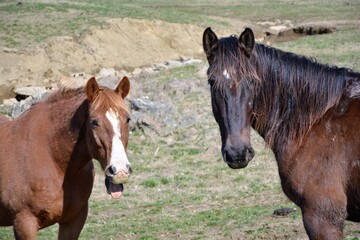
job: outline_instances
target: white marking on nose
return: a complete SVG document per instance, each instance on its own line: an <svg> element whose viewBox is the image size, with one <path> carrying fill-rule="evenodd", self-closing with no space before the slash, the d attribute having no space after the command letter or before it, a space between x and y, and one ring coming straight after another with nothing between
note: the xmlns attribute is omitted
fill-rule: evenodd
<svg viewBox="0 0 360 240"><path fill-rule="evenodd" d="M121 140L121 134L119 130L119 121L116 115L112 110L106 112L106 116L110 122L113 128L114 134L112 141L112 147L110 159L110 165L114 165L117 170L117 171L121 171L128 172L128 167L130 164L127 157L124 146Z"/></svg>
<svg viewBox="0 0 360 240"><path fill-rule="evenodd" d="M224 77L225 75L226 79L231 79L231 78L229 74L226 69L224 69L223 74Z"/></svg>

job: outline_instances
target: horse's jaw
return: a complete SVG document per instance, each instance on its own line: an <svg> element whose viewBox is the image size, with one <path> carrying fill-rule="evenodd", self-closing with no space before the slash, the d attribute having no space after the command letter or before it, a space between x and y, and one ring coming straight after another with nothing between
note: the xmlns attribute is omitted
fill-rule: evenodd
<svg viewBox="0 0 360 240"><path fill-rule="evenodd" d="M114 184L106 175L105 181L105 185L107 189L107 193L110 194L113 199L119 199L122 195L122 193L124 189L123 184Z"/></svg>
<svg viewBox="0 0 360 240"><path fill-rule="evenodd" d="M227 163L228 166L232 169L239 169L247 167L247 166L249 162L241 162L237 163Z"/></svg>

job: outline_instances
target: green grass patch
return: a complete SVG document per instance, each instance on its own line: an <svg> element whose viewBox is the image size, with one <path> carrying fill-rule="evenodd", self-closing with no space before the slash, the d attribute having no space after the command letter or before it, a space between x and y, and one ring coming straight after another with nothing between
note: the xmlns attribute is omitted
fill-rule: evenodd
<svg viewBox="0 0 360 240"><path fill-rule="evenodd" d="M30 44L36 43L52 36L71 35L78 35L84 33L94 26L105 25L108 18L117 18L156 19L176 23L194 23L205 27L210 26L224 28L231 25L231 19L243 20L255 22L280 19L291 20L295 22L312 21L319 21L330 18L334 20L358 20L358 10L360 6L360 2L355 0L345 1L308 1L295 2L286 0L282 1L247 0L240 3L232 0L224 1L220 6L216 0L199 1L180 1L176 0L168 1L160 1L156 0L142 1L115 0L105 1L82 0L70 1L50 1L46 2L31 0L19 3L12 1L2 1L0 8L0 35L6 36L2 39L7 47L25 47Z"/></svg>
<svg viewBox="0 0 360 240"><path fill-rule="evenodd" d="M331 65L336 65L340 67L347 67L355 70L360 71L360 51L359 42L360 28L354 28L339 31L331 34L312 36L303 37L291 42L281 43L276 44L275 46L283 50L292 52L308 56L315 57L319 62L324 63Z"/></svg>
<svg viewBox="0 0 360 240"><path fill-rule="evenodd" d="M145 180L140 184L148 188L153 188L157 186L157 184L155 180L151 179L147 179Z"/></svg>

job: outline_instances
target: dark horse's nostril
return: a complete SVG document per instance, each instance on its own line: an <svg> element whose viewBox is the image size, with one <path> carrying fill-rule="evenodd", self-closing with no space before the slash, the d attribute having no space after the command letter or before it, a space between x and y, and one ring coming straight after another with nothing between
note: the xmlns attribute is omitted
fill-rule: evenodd
<svg viewBox="0 0 360 240"><path fill-rule="evenodd" d="M247 153L250 158L250 160L254 157L255 153L254 149L251 147L250 146L247 150Z"/></svg>

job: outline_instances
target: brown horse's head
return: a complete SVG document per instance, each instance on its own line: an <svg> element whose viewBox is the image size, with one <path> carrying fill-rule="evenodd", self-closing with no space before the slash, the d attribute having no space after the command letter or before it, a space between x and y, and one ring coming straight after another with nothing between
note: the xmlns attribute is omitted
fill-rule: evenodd
<svg viewBox="0 0 360 240"><path fill-rule="evenodd" d="M132 170L126 152L128 141L128 133L129 135L128 123L130 119L125 103L124 99L130 91L130 84L128 78L125 76L114 90L104 88L100 88L94 78L89 79L86 86L86 92L89 105L89 115L87 123L87 146L92 158L97 159L100 163L105 172L106 177L105 182L108 193L114 198L120 197L123 190L123 184L127 182Z"/></svg>
<svg viewBox="0 0 360 240"><path fill-rule="evenodd" d="M210 86L212 107L214 116L220 128L222 143L222 155L225 162L233 169L244 168L254 156L254 151L250 142L251 117L255 86L255 75L251 74L252 70L249 63L252 51L255 44L253 32L248 28L243 32L239 38L233 36L226 38L218 39L214 32L208 27L203 34L203 47L209 63L208 76L208 81Z"/></svg>

